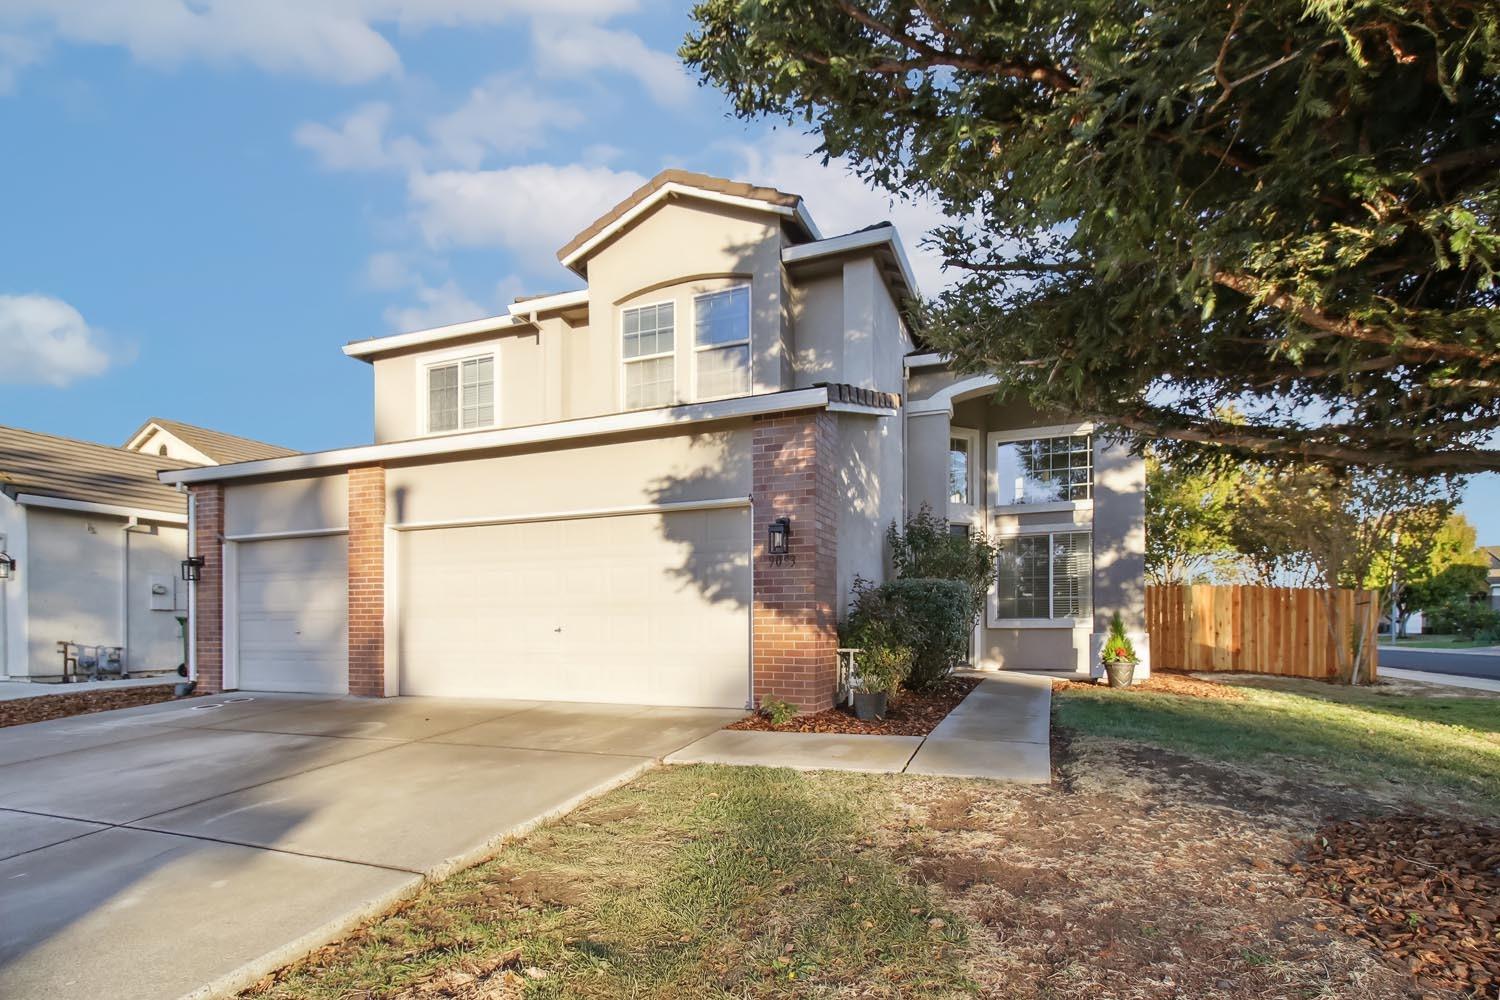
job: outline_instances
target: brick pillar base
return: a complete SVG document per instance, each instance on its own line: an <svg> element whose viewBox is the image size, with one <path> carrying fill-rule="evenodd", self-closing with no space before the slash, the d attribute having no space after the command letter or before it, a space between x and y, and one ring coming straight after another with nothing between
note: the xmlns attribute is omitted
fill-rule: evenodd
<svg viewBox="0 0 1500 1000"><path fill-rule="evenodd" d="M755 418L753 437L754 588L752 634L753 693L757 705L773 697L796 704L801 712L817 712L833 706L837 681L836 572L838 513L835 455L837 417L823 410L806 413ZM790 555L794 557L777 566L765 550L768 525L780 516L791 519Z"/></svg>
<svg viewBox="0 0 1500 1000"><path fill-rule="evenodd" d="M198 691L205 693L217 693L223 690L223 566L224 492L221 484L190 486L193 508L193 552L204 559L197 583L192 584L194 599L194 650Z"/></svg>
<svg viewBox="0 0 1500 1000"><path fill-rule="evenodd" d="M348 684L350 695L381 697L387 695L385 673L384 541L385 533L385 471L382 465L353 466L348 473Z"/></svg>

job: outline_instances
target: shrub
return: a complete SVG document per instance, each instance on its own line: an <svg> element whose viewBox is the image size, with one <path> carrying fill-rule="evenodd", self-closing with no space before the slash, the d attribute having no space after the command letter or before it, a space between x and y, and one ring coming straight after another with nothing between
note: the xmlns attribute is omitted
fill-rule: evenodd
<svg viewBox="0 0 1500 1000"><path fill-rule="evenodd" d="M860 650L855 659L855 671L858 678L858 690L866 693L893 692L907 680L915 654L899 622L892 618L868 614L853 616L842 637L843 645Z"/></svg>
<svg viewBox="0 0 1500 1000"><path fill-rule="evenodd" d="M772 698L763 701L759 710L774 726L782 726L793 720L798 712L798 706L781 699Z"/></svg>
<svg viewBox="0 0 1500 1000"><path fill-rule="evenodd" d="M928 506L924 505L917 513L909 517L901 529L893 522L887 531L894 573L898 579L933 579L962 581L970 588L970 630L980 622L984 610L986 596L994 581L999 547L984 534L953 534L945 520L937 518Z"/></svg>
<svg viewBox="0 0 1500 1000"><path fill-rule="evenodd" d="M862 643L885 647L902 647L910 652L911 660L904 686L917 691L930 690L966 658L972 622L971 611L973 600L971 587L962 581L942 579L898 579L878 586L857 579L847 630L848 642L863 649Z"/></svg>
<svg viewBox="0 0 1500 1000"><path fill-rule="evenodd" d="M1101 651L1101 660L1105 663L1127 663L1134 664L1139 662L1138 657L1133 645L1126 632L1122 617L1118 611L1111 616L1108 634Z"/></svg>
<svg viewBox="0 0 1500 1000"><path fill-rule="evenodd" d="M1484 604L1460 596L1425 612L1425 625L1428 631L1445 634L1453 634L1468 640L1481 640L1500 637L1500 613Z"/></svg>

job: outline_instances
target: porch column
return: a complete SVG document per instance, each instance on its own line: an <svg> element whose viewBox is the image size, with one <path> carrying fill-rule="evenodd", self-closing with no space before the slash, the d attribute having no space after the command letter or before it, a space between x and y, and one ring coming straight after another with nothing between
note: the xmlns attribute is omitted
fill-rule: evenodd
<svg viewBox="0 0 1500 1000"><path fill-rule="evenodd" d="M836 624L838 503L836 455L837 417L822 410L805 413L754 418L752 473L753 570L752 651L753 698L757 706L773 697L795 704L802 713L832 708L837 680L837 628ZM766 552L768 525L781 516L791 520L790 557L778 565Z"/></svg>
<svg viewBox="0 0 1500 1000"><path fill-rule="evenodd" d="M925 504L938 519L946 519L948 512L949 478L949 456L951 413L946 407L928 410L907 410L906 421L907 500L908 514L916 514Z"/></svg>
<svg viewBox="0 0 1500 1000"><path fill-rule="evenodd" d="M197 688L200 693L217 693L223 690L223 626L224 622L223 575L224 488L220 483L190 486L193 508L193 553L204 560L197 582L193 584L193 633Z"/></svg>
<svg viewBox="0 0 1500 1000"><path fill-rule="evenodd" d="M350 695L377 697L387 696L385 661L385 468L379 464L350 467L348 474L348 686Z"/></svg>

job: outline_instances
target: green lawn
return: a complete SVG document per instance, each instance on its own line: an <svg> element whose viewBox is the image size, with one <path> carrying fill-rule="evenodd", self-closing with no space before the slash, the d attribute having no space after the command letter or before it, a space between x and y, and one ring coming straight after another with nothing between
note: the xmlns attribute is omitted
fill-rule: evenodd
<svg viewBox="0 0 1500 1000"><path fill-rule="evenodd" d="M1057 693L1055 722L1073 733L1145 743L1213 760L1246 764L1270 772L1316 780L1331 787L1346 787L1433 806L1465 806L1485 815L1500 816L1500 697L1422 697L1382 693L1379 687L1351 689L1316 682L1268 678L1245 690L1245 700L1185 697L1142 690L1075 687Z"/></svg>
<svg viewBox="0 0 1500 1000"><path fill-rule="evenodd" d="M1401 647L1439 649L1462 649L1485 648L1496 644L1492 642L1484 642L1464 639L1457 636L1432 634L1406 637L1395 640L1394 644ZM1391 640L1383 640L1387 645Z"/></svg>
<svg viewBox="0 0 1500 1000"><path fill-rule="evenodd" d="M495 860L428 887L403 908L292 968L277 983L260 985L250 995L300 999L472 995L479 996L576 997L787 997L814 994L945 997L974 995L959 954L963 937L957 917L933 910L933 898L866 838L890 803L890 780L870 776L694 766L657 770L503 851Z"/></svg>

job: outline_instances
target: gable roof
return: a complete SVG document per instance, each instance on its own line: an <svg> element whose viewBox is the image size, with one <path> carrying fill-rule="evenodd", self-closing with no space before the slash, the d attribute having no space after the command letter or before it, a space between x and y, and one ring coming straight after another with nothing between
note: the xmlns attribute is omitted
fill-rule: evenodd
<svg viewBox="0 0 1500 1000"><path fill-rule="evenodd" d="M801 196L772 188L676 169L667 169L659 173L570 240L557 254L559 261L580 275L585 274L587 254L619 229L663 199L676 195L764 209L792 219L809 239L819 239L821 235L807 212Z"/></svg>
<svg viewBox="0 0 1500 1000"><path fill-rule="evenodd" d="M1500 569L1500 545L1491 545L1489 546L1479 546L1480 551L1487 555L1492 569Z"/></svg>
<svg viewBox="0 0 1500 1000"><path fill-rule="evenodd" d="M186 514L186 497L157 479L158 470L192 468L193 464L114 447L0 425L0 491L13 499L29 496L142 509L179 515Z"/></svg>
<svg viewBox="0 0 1500 1000"><path fill-rule="evenodd" d="M218 464L225 464L288 456L298 453L294 450L243 437L164 418L149 418L127 441L125 447L129 448L154 426L170 433Z"/></svg>

